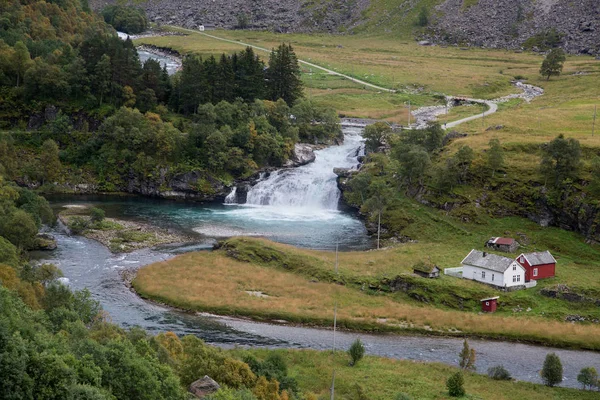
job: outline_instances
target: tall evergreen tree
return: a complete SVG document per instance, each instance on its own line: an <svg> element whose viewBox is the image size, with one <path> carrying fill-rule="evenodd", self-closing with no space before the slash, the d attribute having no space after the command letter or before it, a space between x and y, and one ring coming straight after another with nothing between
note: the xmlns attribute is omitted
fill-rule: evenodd
<svg viewBox="0 0 600 400"><path fill-rule="evenodd" d="M263 98L265 94L265 83L264 64L254 52L251 47L247 47L245 50L232 58L233 66L235 73L235 97L239 97L248 102Z"/></svg>
<svg viewBox="0 0 600 400"><path fill-rule="evenodd" d="M233 67L232 60L224 54L222 54L217 67L213 90L214 102L217 103L223 100L230 102L234 100L235 80L235 73Z"/></svg>
<svg viewBox="0 0 600 400"><path fill-rule="evenodd" d="M281 98L291 106L295 103L298 98L302 97L302 82L300 76L301 73L297 58L291 45L281 44L277 49L272 51L269 60L269 67L267 71L268 91L268 95L271 100L275 101Z"/></svg>

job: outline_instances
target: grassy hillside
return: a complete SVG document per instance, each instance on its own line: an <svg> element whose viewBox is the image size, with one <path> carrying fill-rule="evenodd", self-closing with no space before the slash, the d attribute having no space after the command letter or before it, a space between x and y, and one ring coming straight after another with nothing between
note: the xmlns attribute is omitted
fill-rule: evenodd
<svg viewBox="0 0 600 400"><path fill-rule="evenodd" d="M301 389L317 394L319 399L329 398L332 369L336 370L335 398L346 399L358 399L358 390L363 391L365 398L372 400L385 400L394 399L397 394L404 393L412 399L427 400L451 399L445 387L445 380L459 369L440 364L393 360L375 357L366 357L354 367L349 367L347 354L336 353L335 357L329 352L302 351L292 350L276 350L274 353L282 356L287 363L289 375L296 378ZM465 373L466 398L486 400L580 400L595 399L598 394L573 389L549 388L539 385L523 382L493 381L484 376L472 373ZM261 359L274 351L263 350L232 350L236 356L252 355Z"/></svg>
<svg viewBox="0 0 600 400"><path fill-rule="evenodd" d="M140 269L133 286L143 296L190 310L207 311L228 315L243 315L270 320L282 319L294 322L321 325L331 325L333 304L337 298L339 304L338 323L346 328L363 330L432 332L440 334L467 334L542 342L560 346L600 348L598 340L599 327L594 324L573 324L561 322L567 315L578 313L592 319L600 317L597 306L592 303L575 303L544 297L540 294L541 288L558 284L566 284L589 296L599 296L596 281L599 255L576 235L556 229L542 229L523 219L506 219L487 226L457 225L448 219L422 209L417 211L423 231L418 242L378 251L340 253L338 277L334 274L335 256L332 252L304 250L259 239L243 238L227 240L219 251L188 254ZM532 243L528 250L549 248L559 260L557 277L544 281L535 289L510 293L501 293L485 285L446 276L438 280L428 280L412 276L412 268L416 261L429 258L442 268L455 267L472 248L477 248L496 231L526 231ZM500 309L495 315L480 315L480 298L500 294Z"/></svg>

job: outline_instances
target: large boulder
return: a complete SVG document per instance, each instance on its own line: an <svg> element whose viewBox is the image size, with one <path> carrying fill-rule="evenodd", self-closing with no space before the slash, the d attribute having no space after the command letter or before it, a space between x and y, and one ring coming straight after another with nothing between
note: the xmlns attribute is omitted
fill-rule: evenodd
<svg viewBox="0 0 600 400"><path fill-rule="evenodd" d="M308 144L296 143L294 149L294 151L290 159L288 159L284 165L284 167L296 167L308 164L314 162L316 158L314 151L312 146Z"/></svg>
<svg viewBox="0 0 600 400"><path fill-rule="evenodd" d="M32 250L51 251L57 249L57 241L51 234L41 233L36 236L34 244Z"/></svg>
<svg viewBox="0 0 600 400"><path fill-rule="evenodd" d="M220 385L208 376L204 376L204 377L194 382L189 386L188 391L198 398L202 399L214 393L220 389Z"/></svg>

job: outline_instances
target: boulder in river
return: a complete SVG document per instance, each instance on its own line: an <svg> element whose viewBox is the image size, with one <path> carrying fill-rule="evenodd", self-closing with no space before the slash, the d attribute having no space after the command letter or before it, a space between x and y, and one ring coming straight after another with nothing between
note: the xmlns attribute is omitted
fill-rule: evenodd
<svg viewBox="0 0 600 400"><path fill-rule="evenodd" d="M188 391L198 398L202 399L214 393L220 389L220 385L215 381L211 378L206 375L204 377L193 382L189 387Z"/></svg>
<svg viewBox="0 0 600 400"><path fill-rule="evenodd" d="M51 251L57 249L57 244L56 240L52 235L44 233L39 233L35 239L34 250Z"/></svg>
<svg viewBox="0 0 600 400"><path fill-rule="evenodd" d="M294 151L290 159L285 162L284 167L296 167L308 164L314 162L316 158L314 151L312 146L307 144L297 143L294 147Z"/></svg>

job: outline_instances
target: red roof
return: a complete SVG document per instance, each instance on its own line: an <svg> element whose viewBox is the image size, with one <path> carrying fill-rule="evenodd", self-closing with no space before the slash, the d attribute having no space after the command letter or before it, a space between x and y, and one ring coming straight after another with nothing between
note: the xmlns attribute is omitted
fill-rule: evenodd
<svg viewBox="0 0 600 400"><path fill-rule="evenodd" d="M514 239L510 238L505 238L499 237L501 238L496 238L494 241L495 244L502 245L512 245L515 241Z"/></svg>

